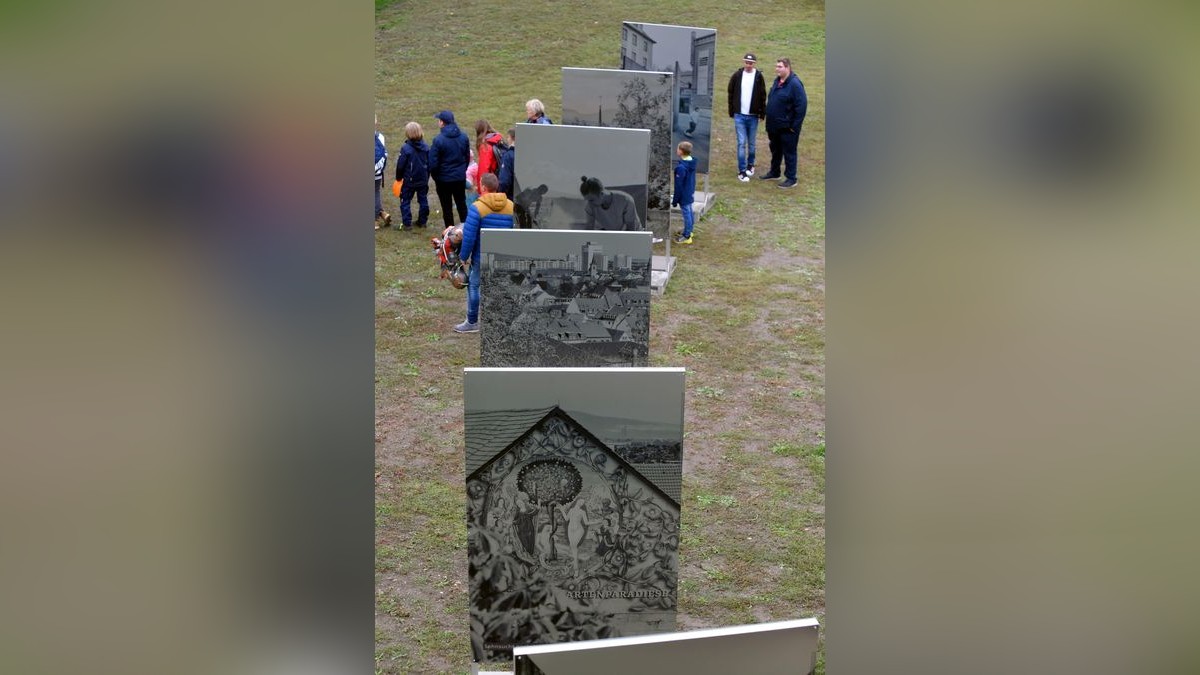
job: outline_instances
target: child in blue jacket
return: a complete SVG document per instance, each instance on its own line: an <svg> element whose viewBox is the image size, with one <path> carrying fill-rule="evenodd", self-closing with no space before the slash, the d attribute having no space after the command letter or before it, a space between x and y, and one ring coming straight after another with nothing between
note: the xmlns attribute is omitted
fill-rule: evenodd
<svg viewBox="0 0 1200 675"><path fill-rule="evenodd" d="M423 139L423 129L418 122L408 122L405 128L406 142L402 147L396 162L395 181L402 182L399 195L402 231L411 231L413 226L411 207L411 201L415 195L418 203L416 227L425 229L430 212L428 200L429 183L429 148Z"/></svg>
<svg viewBox="0 0 1200 675"><path fill-rule="evenodd" d="M679 205L682 216L684 227L683 231L675 236L673 241L678 244L689 244L693 243L692 235L694 222L693 209L694 195L696 184L696 163L691 155L692 144L686 140L677 145L677 154L679 158L674 170L674 192L672 200L672 206Z"/></svg>

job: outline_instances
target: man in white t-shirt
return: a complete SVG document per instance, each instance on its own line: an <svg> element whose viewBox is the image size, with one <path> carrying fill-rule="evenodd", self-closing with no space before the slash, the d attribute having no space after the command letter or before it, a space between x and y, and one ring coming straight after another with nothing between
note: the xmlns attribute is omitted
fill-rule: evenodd
<svg viewBox="0 0 1200 675"><path fill-rule="evenodd" d="M756 135L759 121L765 117L766 105L766 87L764 77L755 67L757 59L753 53L746 53L743 59L743 68L734 72L730 79L727 90L729 116L734 119L737 140L738 180L748 182L754 173L756 150Z"/></svg>

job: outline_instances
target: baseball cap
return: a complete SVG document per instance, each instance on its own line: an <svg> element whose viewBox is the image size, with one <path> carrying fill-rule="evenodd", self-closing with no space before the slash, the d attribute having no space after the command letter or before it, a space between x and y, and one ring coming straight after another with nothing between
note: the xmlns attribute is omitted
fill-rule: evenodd
<svg viewBox="0 0 1200 675"><path fill-rule="evenodd" d="M746 53L744 57L743 56L743 61L754 63L758 60L753 53Z"/></svg>
<svg viewBox="0 0 1200 675"><path fill-rule="evenodd" d="M447 124L454 124L455 120L454 116L452 112L448 110L444 110L434 115L435 119L438 119L442 121Z"/></svg>

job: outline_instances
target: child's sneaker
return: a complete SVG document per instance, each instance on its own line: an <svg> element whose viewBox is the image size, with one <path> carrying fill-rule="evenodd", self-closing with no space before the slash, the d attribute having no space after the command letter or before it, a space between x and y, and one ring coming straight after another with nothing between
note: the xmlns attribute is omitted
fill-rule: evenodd
<svg viewBox="0 0 1200 675"><path fill-rule="evenodd" d="M749 166L745 172L746 176L753 176L755 171L755 169L753 166Z"/></svg>
<svg viewBox="0 0 1200 675"><path fill-rule="evenodd" d="M479 328L478 323L470 323L464 320L464 322L453 327L454 332L459 333L470 333L479 332Z"/></svg>
<svg viewBox="0 0 1200 675"><path fill-rule="evenodd" d="M685 238L681 232L674 237L673 242L677 244L681 244L685 245L693 243L693 237L690 235Z"/></svg>
<svg viewBox="0 0 1200 675"><path fill-rule="evenodd" d="M748 172L739 172L738 176L738 180L742 182L749 182L750 178Z"/></svg>

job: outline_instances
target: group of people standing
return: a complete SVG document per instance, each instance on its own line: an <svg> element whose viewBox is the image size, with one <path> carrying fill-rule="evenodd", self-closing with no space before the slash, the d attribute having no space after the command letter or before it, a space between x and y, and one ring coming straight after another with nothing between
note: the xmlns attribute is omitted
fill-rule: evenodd
<svg viewBox="0 0 1200 675"><path fill-rule="evenodd" d="M760 120L765 120L771 158L769 171L758 178L765 180L776 179L783 178L777 185L781 188L791 188L797 184L797 152L799 137L807 109L807 97L803 84L793 71L790 58L778 58L775 63L775 78L768 92L763 74L756 69L757 58L752 52L743 56L743 67L732 75L727 87L729 116L734 120L737 142L738 180L748 182L755 172L757 127Z"/></svg>
<svg viewBox="0 0 1200 675"><path fill-rule="evenodd" d="M513 198L516 129L509 129L507 141L486 119L476 121L474 144L458 125L452 110L443 110L434 116L439 132L428 145L425 141L423 129L418 122L410 122L405 125L405 141L397 156L393 192L400 201L401 229L409 232L414 226L410 205L415 196L417 203L416 228L426 228L430 210L428 201L429 181L433 180L445 227L453 226L455 213L464 225L468 214L468 189L475 195L482 195L482 178L490 172L500 180L500 189L509 199ZM379 131L376 117L375 144L375 163L376 229L391 226L391 215L382 208L381 191L388 156L384 136ZM526 103L527 123L552 124L540 99L532 99Z"/></svg>
<svg viewBox="0 0 1200 675"><path fill-rule="evenodd" d="M460 259L468 270L467 317L453 329L459 333L478 332L480 270L478 264L481 229L514 227L514 215L529 221L528 206L514 208L515 129L508 130L507 140L484 119L476 121L474 144L457 124L453 112L445 109L434 116L440 133L427 145L421 125L414 121L405 124L405 141L397 156L393 192L400 201L402 230L427 227L429 180L433 180L445 227L453 227L455 212L463 227ZM734 120L737 142L738 180L748 182L755 173L757 128L760 120L765 121L771 157L769 170L758 178L765 180L780 179L779 188L791 188L797 184L797 144L807 109L807 95L788 58L776 59L774 79L769 90L753 53L745 53L742 68L732 74L727 87L729 116ZM678 145L672 206L680 206L684 227L673 240L681 244L692 244L693 221L692 200L695 188L695 163L691 157L691 142L683 142ZM375 144L375 230L391 226L391 215L383 209L380 194L388 158L384 136L379 131L376 117ZM599 204L612 211L602 200L614 201L594 179L582 177L581 193L588 202L589 219ZM540 99L526 101L526 123L552 124ZM415 196L418 205L415 225L410 206ZM478 198L467 204L467 184ZM521 202L540 201L541 191ZM599 229L631 229L624 226Z"/></svg>
<svg viewBox="0 0 1200 675"><path fill-rule="evenodd" d="M485 118L476 122L474 145L458 126L452 111L444 109L434 116L440 132L426 145L422 126L413 120L405 125L405 142L397 156L392 194L399 198L402 231L426 227L430 211L428 200L429 180L433 180L445 227L453 228L455 212L463 226L459 258L468 272L467 315L464 322L453 327L456 333L478 332L480 270L478 265L481 229L512 229L514 222L513 198L516 129L509 129L507 143ZM379 131L376 117L375 143L376 157L375 168L376 230L390 226L392 216L382 209L380 192L387 161L385 138ZM540 100L532 99L526 103L527 123L552 124ZM412 218L411 203L415 196L418 206L415 224ZM468 184L477 199L467 202Z"/></svg>

